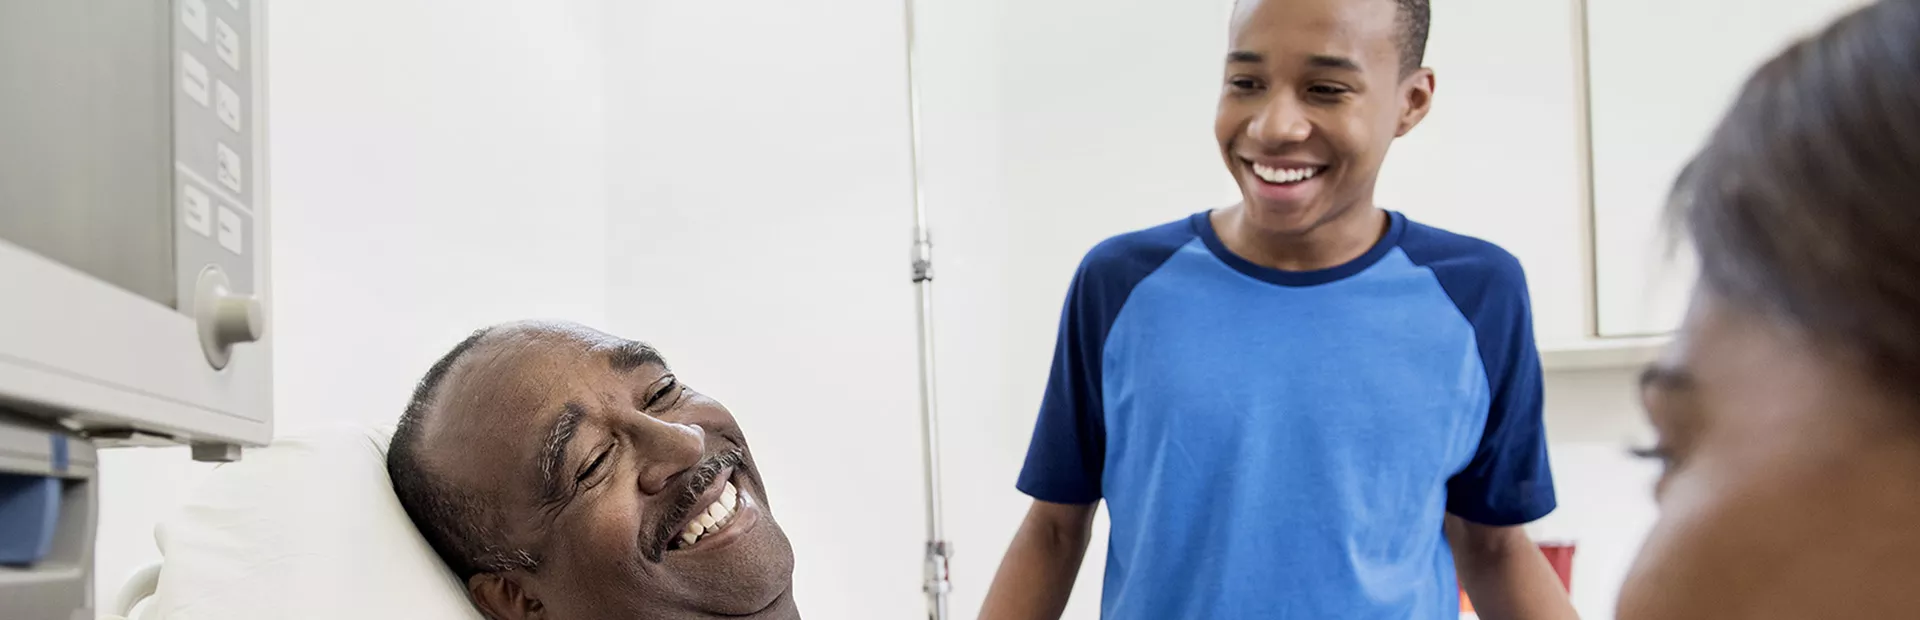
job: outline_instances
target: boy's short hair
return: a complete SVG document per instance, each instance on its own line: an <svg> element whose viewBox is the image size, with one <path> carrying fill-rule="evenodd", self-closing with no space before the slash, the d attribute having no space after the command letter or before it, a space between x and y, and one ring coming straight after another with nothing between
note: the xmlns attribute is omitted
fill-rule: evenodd
<svg viewBox="0 0 1920 620"><path fill-rule="evenodd" d="M1399 44L1401 60L1401 72L1403 76L1418 70L1423 66L1430 26L1430 0L1395 0L1398 6L1399 36Z"/></svg>
<svg viewBox="0 0 1920 620"><path fill-rule="evenodd" d="M1423 67L1430 26L1430 0L1392 0L1396 3L1399 28L1397 46L1400 52L1402 76L1409 74ZM1244 0L1236 0L1235 4L1237 9Z"/></svg>

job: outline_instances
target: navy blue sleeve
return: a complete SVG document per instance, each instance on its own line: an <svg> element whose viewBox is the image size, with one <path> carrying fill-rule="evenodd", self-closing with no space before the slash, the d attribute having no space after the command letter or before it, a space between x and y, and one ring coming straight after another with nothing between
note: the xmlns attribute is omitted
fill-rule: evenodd
<svg viewBox="0 0 1920 620"><path fill-rule="evenodd" d="M1115 319L1135 286L1171 257L1192 235L1187 220L1109 239L1086 255L1074 276L1061 316L1053 363L1027 456L1015 487L1037 500L1065 504L1087 504L1099 501L1106 448L1102 386L1103 345Z"/></svg>
<svg viewBox="0 0 1920 620"><path fill-rule="evenodd" d="M1473 326L1490 390L1491 404L1481 441L1469 465L1448 481L1448 512L1479 524L1502 526L1519 525L1542 518L1556 508L1556 497L1551 475L1543 417L1543 371L1534 339L1529 296L1523 271L1517 260L1505 251L1482 241L1427 229L1404 245L1415 262L1430 267L1451 299Z"/></svg>

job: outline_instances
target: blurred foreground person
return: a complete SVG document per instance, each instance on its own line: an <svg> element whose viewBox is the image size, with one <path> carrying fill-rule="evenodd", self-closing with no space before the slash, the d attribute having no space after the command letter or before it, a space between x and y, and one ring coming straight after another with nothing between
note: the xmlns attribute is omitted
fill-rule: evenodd
<svg viewBox="0 0 1920 620"><path fill-rule="evenodd" d="M1629 620L1920 618L1920 458L1920 0L1886 0L1860 10L1781 54L1754 74L1728 116L1676 186L1672 211L1700 252L1702 273L1688 318L1674 347L1643 378L1643 397L1660 442L1647 452L1666 468L1655 491L1662 513L1622 592L1618 617Z"/></svg>

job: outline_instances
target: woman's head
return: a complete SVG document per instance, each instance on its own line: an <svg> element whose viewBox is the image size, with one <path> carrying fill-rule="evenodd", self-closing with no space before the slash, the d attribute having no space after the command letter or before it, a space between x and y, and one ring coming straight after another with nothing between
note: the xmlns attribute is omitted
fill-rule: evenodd
<svg viewBox="0 0 1920 620"><path fill-rule="evenodd" d="M1657 489L1662 515L1622 593L1621 618L1896 617L1920 605L1920 521L1920 0L1886 0L1858 11L1783 53L1757 71L1707 145L1677 183L1672 211L1700 254L1702 273L1691 310L1674 347L1645 377L1644 398L1661 440L1655 451L1667 466Z"/></svg>

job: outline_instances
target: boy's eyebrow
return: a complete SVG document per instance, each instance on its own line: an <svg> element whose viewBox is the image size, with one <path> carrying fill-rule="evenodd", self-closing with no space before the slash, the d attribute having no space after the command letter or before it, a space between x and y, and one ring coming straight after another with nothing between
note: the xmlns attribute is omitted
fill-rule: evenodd
<svg viewBox="0 0 1920 620"><path fill-rule="evenodd" d="M1357 72L1361 71L1359 64L1350 58L1334 56L1315 55L1308 58L1308 65L1313 68L1330 69Z"/></svg>
<svg viewBox="0 0 1920 620"><path fill-rule="evenodd" d="M1357 62L1350 58L1338 56L1320 55L1312 55L1307 60L1307 65L1312 68L1357 72L1361 72L1361 67ZM1227 55L1227 63L1232 64L1261 64L1265 63L1265 57L1257 52L1241 50L1234 50Z"/></svg>

